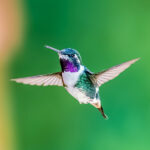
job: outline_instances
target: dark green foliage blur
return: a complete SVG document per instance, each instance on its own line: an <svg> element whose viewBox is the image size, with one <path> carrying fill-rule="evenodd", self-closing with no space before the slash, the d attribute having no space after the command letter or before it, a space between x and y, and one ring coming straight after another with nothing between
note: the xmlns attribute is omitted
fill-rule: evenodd
<svg viewBox="0 0 150 150"><path fill-rule="evenodd" d="M91 71L96 72L135 58L140 57L142 58L114 80L107 83L100 88L100 95L105 113L109 116L109 120L104 120L100 113L93 107L89 105L81 105L61 87L44 87L32 86L14 83L10 83L12 91L13 101L15 109L15 119L19 150L113 150L150 150L150 116L150 103L149 84L150 70L149 72L150 56L150 1L146 0L129 1L125 0L119 1L105 0L91 0L93 1L81 0L25 0L26 14L26 21L25 37L24 42L20 50L15 56L11 64L11 78L15 78L50 73L60 71L60 66L57 54L43 47L47 44L59 49L68 48L73 48L78 50L82 57L83 64L87 66Z"/></svg>

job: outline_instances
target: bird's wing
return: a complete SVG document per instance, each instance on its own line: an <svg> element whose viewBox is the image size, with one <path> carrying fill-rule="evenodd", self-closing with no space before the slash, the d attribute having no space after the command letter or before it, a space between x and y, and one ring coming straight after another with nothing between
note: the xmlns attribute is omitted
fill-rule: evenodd
<svg viewBox="0 0 150 150"><path fill-rule="evenodd" d="M101 72L95 74L95 77L97 81L98 86L100 86L106 82L108 82L110 80L114 79L116 77L122 72L126 69L132 64L136 62L136 61L140 59L138 58L136 59L134 59L121 64L108 69Z"/></svg>
<svg viewBox="0 0 150 150"><path fill-rule="evenodd" d="M10 80L15 81L19 83L22 83L32 85L36 85L41 86L41 85L45 86L54 85L59 86L63 86L63 84L61 72L57 72L57 73L42 75L35 76L22 78L12 79Z"/></svg>

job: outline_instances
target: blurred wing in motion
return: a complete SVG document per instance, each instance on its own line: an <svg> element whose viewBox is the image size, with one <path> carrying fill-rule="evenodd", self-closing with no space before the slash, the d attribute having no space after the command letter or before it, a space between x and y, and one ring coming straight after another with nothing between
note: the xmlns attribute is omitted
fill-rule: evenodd
<svg viewBox="0 0 150 150"><path fill-rule="evenodd" d="M97 81L97 84L100 86L105 83L109 81L110 80L114 79L116 77L122 72L126 69L132 64L136 62L136 61L140 59L138 58L136 59L134 59L130 61L128 61L119 65L115 66L111 68L95 74L95 77Z"/></svg>
<svg viewBox="0 0 150 150"><path fill-rule="evenodd" d="M32 85L36 85L41 86L41 85L45 86L54 85L59 86L63 86L62 75L61 77L61 72L57 72L57 73L42 75L35 76L22 78L12 79L10 80L15 81L19 83L22 83Z"/></svg>

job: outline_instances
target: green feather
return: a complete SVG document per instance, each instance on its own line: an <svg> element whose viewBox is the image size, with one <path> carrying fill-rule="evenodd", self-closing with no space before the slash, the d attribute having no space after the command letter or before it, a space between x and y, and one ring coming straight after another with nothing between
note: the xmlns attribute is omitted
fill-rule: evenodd
<svg viewBox="0 0 150 150"><path fill-rule="evenodd" d="M85 71L80 75L79 79L76 84L75 87L82 89L82 90L86 95L87 96L91 98L92 99L94 99L96 96L96 90L97 84L95 84L93 77L93 76L90 72L89 73L87 69L86 71Z"/></svg>

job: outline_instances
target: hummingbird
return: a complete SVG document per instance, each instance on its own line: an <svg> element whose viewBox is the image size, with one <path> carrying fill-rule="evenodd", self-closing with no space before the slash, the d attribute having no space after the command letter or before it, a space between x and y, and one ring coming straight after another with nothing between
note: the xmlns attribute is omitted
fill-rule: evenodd
<svg viewBox="0 0 150 150"><path fill-rule="evenodd" d="M96 73L91 72L87 67L82 64L81 56L77 50L71 48L67 48L60 50L57 49L50 46L45 46L45 47L54 51L58 54L60 62L61 67L61 71L56 73L40 75L28 77L13 79L11 80L16 82L25 84L41 86L48 86L52 85L64 87L75 99L79 101L80 104L89 104L93 106L99 110L104 118L106 119L108 118L106 114L104 112L101 102L99 94L99 87L110 80L114 79L116 77L122 72L126 69L132 64L136 62L139 58L134 59L115 66L100 72Z"/></svg>

